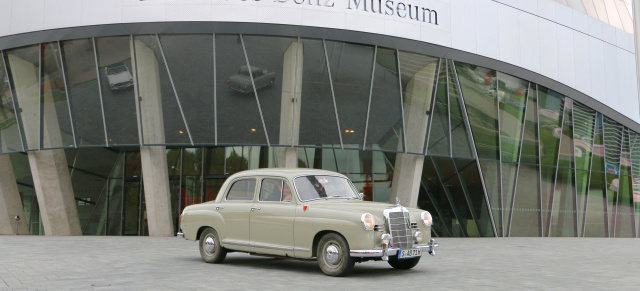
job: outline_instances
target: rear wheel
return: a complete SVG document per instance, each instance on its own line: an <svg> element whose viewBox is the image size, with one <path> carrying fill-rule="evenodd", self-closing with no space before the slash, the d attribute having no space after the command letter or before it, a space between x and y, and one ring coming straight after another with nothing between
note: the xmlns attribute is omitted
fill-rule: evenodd
<svg viewBox="0 0 640 291"><path fill-rule="evenodd" d="M206 228L201 234L199 244L199 248L201 256L204 261L208 263L220 263L226 258L227 250L221 246L219 237L216 231L211 228Z"/></svg>
<svg viewBox="0 0 640 291"><path fill-rule="evenodd" d="M323 236L318 243L317 254L317 261L320 268L326 275L333 276L344 276L350 273L354 267L355 261L350 255L350 251L346 240L340 235L336 233L328 233Z"/></svg>
<svg viewBox="0 0 640 291"><path fill-rule="evenodd" d="M416 266L419 262L421 257L417 257L405 259L398 259L397 256L392 256L394 257L389 257L388 263L394 268L397 269L401 269L403 270L410 269Z"/></svg>

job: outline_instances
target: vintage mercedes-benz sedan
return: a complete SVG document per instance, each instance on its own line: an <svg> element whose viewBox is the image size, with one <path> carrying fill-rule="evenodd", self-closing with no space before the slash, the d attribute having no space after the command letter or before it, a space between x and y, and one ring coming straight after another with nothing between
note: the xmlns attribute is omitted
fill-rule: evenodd
<svg viewBox="0 0 640 291"><path fill-rule="evenodd" d="M399 205L362 201L362 196L346 176L328 170L297 169L261 169L244 171L230 176L222 186L216 200L186 207L181 215L179 237L198 241L202 259L209 263L222 263L228 251L236 251L278 257L317 260L319 267L326 275L343 276L351 271L355 263L371 260L384 260L396 269L410 269L417 265L424 252L434 255L439 246L431 237L432 216L429 212Z"/></svg>

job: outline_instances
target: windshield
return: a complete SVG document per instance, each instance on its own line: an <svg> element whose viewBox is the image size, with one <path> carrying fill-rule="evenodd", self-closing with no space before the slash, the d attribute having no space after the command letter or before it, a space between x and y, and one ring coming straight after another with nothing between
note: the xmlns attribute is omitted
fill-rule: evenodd
<svg viewBox="0 0 640 291"><path fill-rule="evenodd" d="M350 199L353 198L357 200L358 196L351 183L348 179L333 176L317 175L311 175L307 176L302 176L294 179L294 183L301 201L305 201L322 198L346 198Z"/></svg>
<svg viewBox="0 0 640 291"><path fill-rule="evenodd" d="M125 72L129 70L123 65L118 65L116 66L111 66L107 67L107 73L113 75L119 74Z"/></svg>

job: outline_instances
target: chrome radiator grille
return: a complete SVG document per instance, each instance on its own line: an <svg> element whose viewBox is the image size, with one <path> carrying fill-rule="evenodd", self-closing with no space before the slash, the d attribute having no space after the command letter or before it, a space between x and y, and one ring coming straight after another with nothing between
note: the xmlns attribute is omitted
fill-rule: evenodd
<svg viewBox="0 0 640 291"><path fill-rule="evenodd" d="M409 217L409 212L388 212L389 227L390 233L392 237L392 246L397 248L404 249L408 249L412 247L412 232L410 228Z"/></svg>

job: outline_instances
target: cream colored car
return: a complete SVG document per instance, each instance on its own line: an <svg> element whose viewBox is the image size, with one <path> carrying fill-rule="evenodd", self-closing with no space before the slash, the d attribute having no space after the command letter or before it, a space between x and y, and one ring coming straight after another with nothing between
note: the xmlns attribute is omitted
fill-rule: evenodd
<svg viewBox="0 0 640 291"><path fill-rule="evenodd" d="M393 267L399 269L409 269L416 266L424 252L434 255L438 245L430 238L432 218L428 211L383 203L362 201L359 193L348 178L341 174L329 171L309 169L261 169L240 172L229 177L223 185L215 201L189 206L181 213L179 237L199 241L200 254L205 262L212 263L221 263L229 250L278 257L317 260L319 267L326 275L343 276L351 271L355 263L373 260L387 261Z"/></svg>

